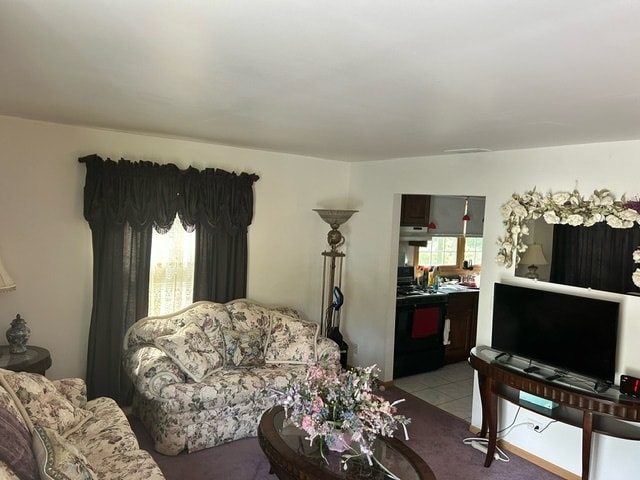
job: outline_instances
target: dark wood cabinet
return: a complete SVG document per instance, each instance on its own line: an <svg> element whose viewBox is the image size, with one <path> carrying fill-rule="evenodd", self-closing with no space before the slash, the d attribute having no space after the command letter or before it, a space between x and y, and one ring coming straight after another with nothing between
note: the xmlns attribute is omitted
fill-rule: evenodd
<svg viewBox="0 0 640 480"><path fill-rule="evenodd" d="M447 316L450 325L449 336L450 343L445 347L445 364L454 363L467 360L471 350L475 345L477 326L477 311L479 294L478 290L473 292L450 293L447 309Z"/></svg>
<svg viewBox="0 0 640 480"><path fill-rule="evenodd" d="M402 195L401 212L401 226L429 226L430 204L430 195Z"/></svg>

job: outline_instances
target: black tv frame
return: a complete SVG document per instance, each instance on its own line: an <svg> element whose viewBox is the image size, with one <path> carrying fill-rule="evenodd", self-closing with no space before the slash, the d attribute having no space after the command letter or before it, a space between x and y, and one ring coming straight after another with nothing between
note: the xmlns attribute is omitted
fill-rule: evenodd
<svg viewBox="0 0 640 480"><path fill-rule="evenodd" d="M550 380L566 376L575 375L594 380L597 390L613 384L615 379L619 321L619 302L495 282L494 291L492 335L491 347L498 351L550 367L557 373Z"/></svg>

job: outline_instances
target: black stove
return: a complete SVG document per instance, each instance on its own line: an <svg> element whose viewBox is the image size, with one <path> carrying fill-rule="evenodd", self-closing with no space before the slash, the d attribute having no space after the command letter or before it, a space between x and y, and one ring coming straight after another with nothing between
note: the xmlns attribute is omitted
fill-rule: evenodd
<svg viewBox="0 0 640 480"><path fill-rule="evenodd" d="M436 303L446 303L448 300L448 294L430 289L424 289L414 284L404 285L399 284L397 287L397 296L396 294L397 305L413 304L416 305L428 305Z"/></svg>
<svg viewBox="0 0 640 480"><path fill-rule="evenodd" d="M423 288L414 282L414 267L398 267L398 274L396 304L396 318L394 348L394 366L393 377L397 378L440 368L444 363L444 349L443 338L444 322L448 300L448 294L430 289ZM433 327L427 334L423 334L414 328L414 320L420 324L426 316Z"/></svg>

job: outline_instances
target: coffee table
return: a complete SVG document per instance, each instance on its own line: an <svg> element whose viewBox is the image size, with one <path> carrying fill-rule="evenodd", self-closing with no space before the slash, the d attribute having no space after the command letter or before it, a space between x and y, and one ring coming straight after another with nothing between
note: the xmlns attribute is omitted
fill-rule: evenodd
<svg viewBox="0 0 640 480"><path fill-rule="evenodd" d="M270 473L274 474L281 480L301 480L350 479L389 480L389 476L375 463L370 467L365 456L349 460L347 470L342 469L341 454L324 450L326 460L322 458L319 445L316 441L313 446L305 438L306 432L286 422L283 407L277 406L266 411L262 416L258 430L259 443L270 463L271 468ZM436 480L433 472L419 455L397 438L389 437L382 437L374 443L374 453L376 458L397 477L403 480Z"/></svg>

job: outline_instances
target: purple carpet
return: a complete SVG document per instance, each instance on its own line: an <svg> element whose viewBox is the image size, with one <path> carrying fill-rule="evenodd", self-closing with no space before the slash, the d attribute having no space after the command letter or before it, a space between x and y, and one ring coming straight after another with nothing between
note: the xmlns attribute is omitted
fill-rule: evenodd
<svg viewBox="0 0 640 480"><path fill-rule="evenodd" d="M405 402L398 405L400 413L412 419L408 428L410 439L406 443L423 458L433 471L438 480L469 480L473 479L492 480L557 480L559 477L509 452L510 463L494 461L489 469L484 467L484 454L462 443L463 439L472 436L467 423L399 389L391 388L382 394L391 401L405 397ZM239 480L277 480L275 476L269 474L269 464L260 447L256 438L249 438L190 454L183 454L173 457L158 454L153 449L151 439L137 418L129 415L129 420L139 440L141 447L151 452L168 480L234 479Z"/></svg>

